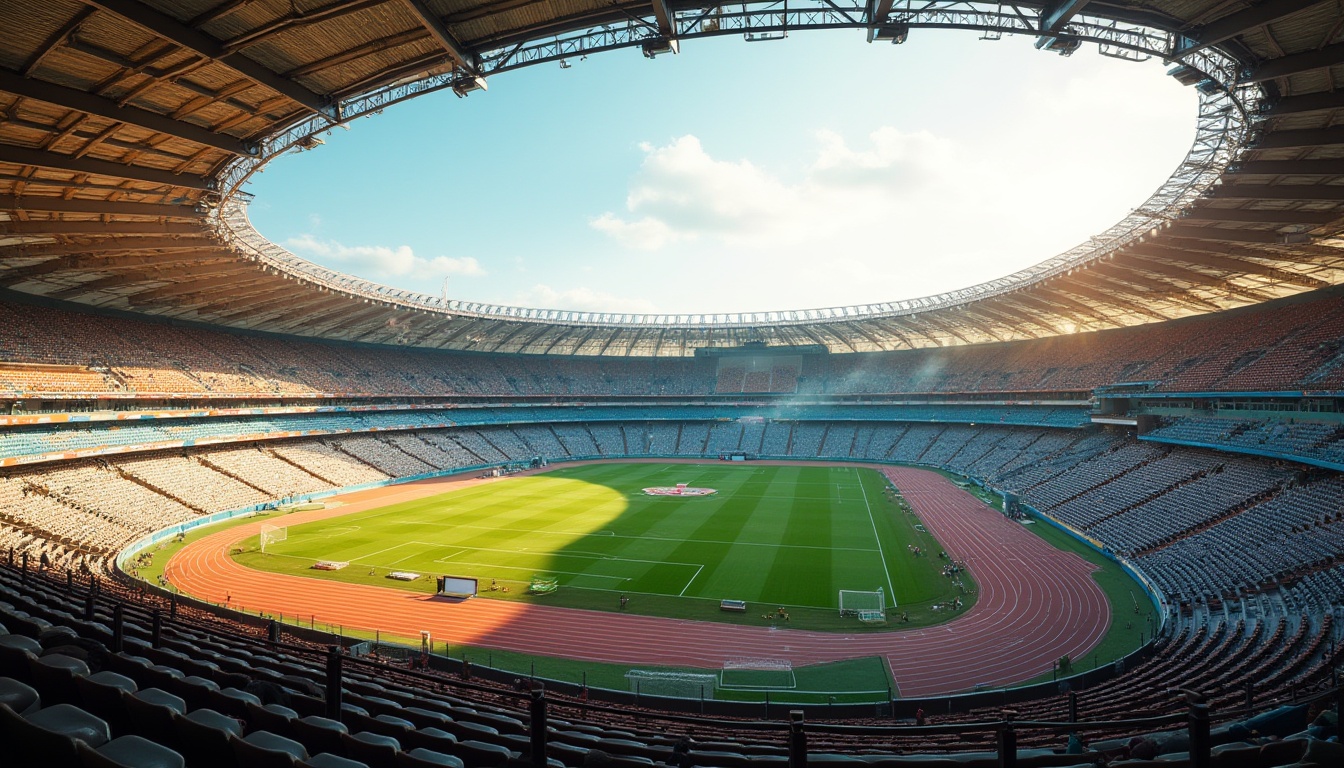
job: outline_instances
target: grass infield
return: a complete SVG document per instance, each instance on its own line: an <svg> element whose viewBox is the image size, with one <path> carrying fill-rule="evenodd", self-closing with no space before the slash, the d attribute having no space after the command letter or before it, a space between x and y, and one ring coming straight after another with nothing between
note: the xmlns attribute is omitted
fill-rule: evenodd
<svg viewBox="0 0 1344 768"><path fill-rule="evenodd" d="M950 620L957 613L939 606L961 596L964 612L974 601L975 584L966 577L966 595L940 574L939 545L877 471L836 466L774 466L709 464L603 464L578 466L478 486L333 519L288 527L285 541L270 543L262 554L256 537L244 542L234 556L241 564L261 570L428 592L439 574L477 578L483 598L516 600L618 612L622 593L628 597L627 612L757 625L785 623L777 609L784 607L791 627L851 632L926 626ZM838 591L879 589L896 605L885 628L838 616ZM647 497L642 488L679 484L717 489L717 494L700 497ZM528 584L539 574L557 578L560 589L548 595L528 595ZM747 600L745 614L719 611L721 599ZM317 571L311 567L318 560L349 562L343 571ZM410 583L387 578L393 571L410 571L423 577ZM923 557L913 556L911 546L922 548Z"/></svg>

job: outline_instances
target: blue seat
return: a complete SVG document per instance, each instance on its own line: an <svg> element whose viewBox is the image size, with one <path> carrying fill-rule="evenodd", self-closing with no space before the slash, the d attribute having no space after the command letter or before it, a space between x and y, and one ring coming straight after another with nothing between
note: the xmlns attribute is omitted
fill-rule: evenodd
<svg viewBox="0 0 1344 768"><path fill-rule="evenodd" d="M182 755L173 750L137 735L127 735L116 739L96 749L83 742L78 743L77 751L82 768L185 768L186 762Z"/></svg>
<svg viewBox="0 0 1344 768"><path fill-rule="evenodd" d="M241 739L235 738L230 742L240 766L248 768L290 768L310 758L306 748L298 742L266 731L257 731Z"/></svg>
<svg viewBox="0 0 1344 768"><path fill-rule="evenodd" d="M37 710L41 705L40 695L34 688L16 679L7 677L0 677L0 703L9 706L11 710L20 715Z"/></svg>

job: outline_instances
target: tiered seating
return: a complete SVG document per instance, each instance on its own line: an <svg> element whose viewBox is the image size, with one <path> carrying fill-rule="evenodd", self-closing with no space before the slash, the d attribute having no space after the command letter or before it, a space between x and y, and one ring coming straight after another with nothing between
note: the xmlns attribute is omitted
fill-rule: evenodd
<svg viewBox="0 0 1344 768"><path fill-rule="evenodd" d="M205 513L244 508L263 503L270 498L265 493L201 463L189 454L178 452L160 452L115 459L114 464L121 471L200 512ZM305 457L319 455L318 443L313 442L302 448L296 446L291 450L302 451Z"/></svg>
<svg viewBox="0 0 1344 768"><path fill-rule="evenodd" d="M724 366L718 370L715 383L715 393L739 393L743 391L746 369L741 366Z"/></svg>
<svg viewBox="0 0 1344 768"><path fill-rule="evenodd" d="M427 473L435 470L429 464L402 450L381 440L378 436L368 435L331 440L330 444L339 451L374 467L381 474L393 477L400 477Z"/></svg>
<svg viewBox="0 0 1344 768"><path fill-rule="evenodd" d="M1118 551L1137 552L1170 541L1178 534L1215 519L1253 499L1264 496L1287 481L1289 472L1253 462L1240 460L1229 460L1211 472L1142 504L1110 517L1090 529L1090 533L1109 543Z"/></svg>
<svg viewBox="0 0 1344 768"><path fill-rule="evenodd" d="M1321 423L1188 417L1171 420L1144 435L1144 439L1190 443L1291 458L1314 459L1344 467L1344 427L1337 423Z"/></svg>
<svg viewBox="0 0 1344 768"><path fill-rule="evenodd" d="M1166 593L1188 597L1202 594L1215 595L1227 590L1246 590L1262 588L1290 578L1297 570L1329 565L1344 549L1344 515L1339 507L1344 496L1344 478L1331 476L1293 487L1206 530L1137 559L1142 568ZM1343 589L1332 600L1344 599Z"/></svg>
<svg viewBox="0 0 1344 768"><path fill-rule="evenodd" d="M269 448L275 455L338 487L350 486L387 479L390 475L350 455L320 441L307 441L299 443L278 443Z"/></svg>
<svg viewBox="0 0 1344 768"><path fill-rule="evenodd" d="M258 446L243 446L206 451L198 456L205 465L219 470L278 499L296 496L334 488L332 484L273 456Z"/></svg>
<svg viewBox="0 0 1344 768"><path fill-rule="evenodd" d="M750 371L740 364L717 367L716 359L556 359L452 354L427 350L346 348L279 337L248 337L122 318L97 317L43 307L0 303L0 361L61 366L47 369L0 364L0 392L92 392L176 395L292 395L381 396L658 395L789 392L840 393L1007 392L1086 390L1113 382L1150 381L1164 391L1261 391L1344 387L1344 351L1336 341L1344 334L1344 312L1334 290L1284 302L1156 325L1019 342L885 353L805 356L800 369L785 363ZM1208 338L1224 339L1228 343L1208 345Z"/></svg>

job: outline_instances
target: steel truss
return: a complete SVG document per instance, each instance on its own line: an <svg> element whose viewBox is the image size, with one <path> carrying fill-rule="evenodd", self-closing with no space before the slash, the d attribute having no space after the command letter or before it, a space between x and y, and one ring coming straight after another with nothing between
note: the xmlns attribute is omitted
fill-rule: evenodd
<svg viewBox="0 0 1344 768"><path fill-rule="evenodd" d="M415 75L339 102L335 118L316 114L264 139L257 157L238 157L217 176L217 195L211 203L211 218L219 234L245 257L298 279L374 302L410 309L467 317L575 325L703 329L793 325L903 316L960 306L1009 292L1103 259L1165 227L1211 188L1248 139L1266 94L1258 85L1240 83L1243 63L1215 46L1181 53L1182 37L1173 30L1082 13L1047 37L1097 45L1102 54L1138 60L1155 56L1187 68L1200 91L1196 137L1190 151L1173 173L1143 204L1105 231L1063 253L1008 276L937 295L899 301L825 308L748 313L648 315L523 308L439 298L384 286L313 264L270 242L249 224L246 209L250 196L240 190L254 172L286 152L316 147L315 138L337 126L417 96L452 88L462 96L476 87L476 77L615 49L642 46L663 37L651 7L644 16L631 15L625 22L565 31L479 53L479 70L469 73L445 59L431 75ZM678 39L740 34L749 40L774 38L795 30L830 29L868 29L891 27L974 30L992 39L1007 34L1043 37L1043 8L984 1L895 0L885 19L873 18L873 6L851 0L772 0L672 9L672 22Z"/></svg>

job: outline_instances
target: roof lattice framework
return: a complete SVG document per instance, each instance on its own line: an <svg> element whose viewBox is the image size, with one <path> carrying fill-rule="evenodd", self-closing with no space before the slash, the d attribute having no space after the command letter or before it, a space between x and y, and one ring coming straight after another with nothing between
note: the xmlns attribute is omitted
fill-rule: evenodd
<svg viewBox="0 0 1344 768"><path fill-rule="evenodd" d="M0 0L0 246L0 286L60 300L227 326L359 341L487 351L590 355L687 355L698 347L751 343L824 345L836 352L898 349L1029 338L1147 323L1250 304L1344 282L1344 17L1339 0L1198 0L998 2L879 0L756 2L728 5L676 1L498 0ZM394 290L310 265L266 241L247 224L244 182L258 168L338 124L422 94L450 89L466 95L494 73L583 53L630 47L656 53L689 38L713 35L767 36L801 28L868 28L872 40L922 25L1030 35L1055 51L1099 43L1114 55L1171 59L1200 93L1199 136L1186 161L1142 208L1093 240L1012 276L930 298L861 306L748 314L657 316L610 315L491 306Z"/></svg>

